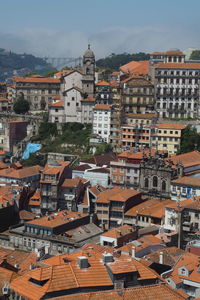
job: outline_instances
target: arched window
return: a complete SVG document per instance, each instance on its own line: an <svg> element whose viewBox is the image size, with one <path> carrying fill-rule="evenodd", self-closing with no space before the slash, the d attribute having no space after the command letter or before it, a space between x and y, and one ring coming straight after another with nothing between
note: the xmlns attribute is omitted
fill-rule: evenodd
<svg viewBox="0 0 200 300"><path fill-rule="evenodd" d="M158 179L157 176L154 176L153 179L153 187L157 187L158 183Z"/></svg>
<svg viewBox="0 0 200 300"><path fill-rule="evenodd" d="M162 191L166 191L166 181L162 181Z"/></svg>
<svg viewBox="0 0 200 300"><path fill-rule="evenodd" d="M149 184L149 182L148 178L145 178L145 188L148 188Z"/></svg>

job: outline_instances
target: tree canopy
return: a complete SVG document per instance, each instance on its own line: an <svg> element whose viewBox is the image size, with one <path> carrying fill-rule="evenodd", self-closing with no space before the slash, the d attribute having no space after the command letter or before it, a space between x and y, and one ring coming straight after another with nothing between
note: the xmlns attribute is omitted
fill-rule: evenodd
<svg viewBox="0 0 200 300"><path fill-rule="evenodd" d="M22 93L21 95L15 102L13 106L14 112L18 114L23 114L28 112L30 108L30 105L28 101L24 99L24 95Z"/></svg>
<svg viewBox="0 0 200 300"><path fill-rule="evenodd" d="M138 53L132 54L125 53L121 54L115 54L113 53L109 56L105 58L100 59L96 61L96 66L99 67L105 68L109 68L113 70L118 70L120 66L121 66L128 63L128 62L132 61L149 60L151 55L141 52Z"/></svg>
<svg viewBox="0 0 200 300"><path fill-rule="evenodd" d="M190 58L192 60L200 60L200 50L195 50L191 53Z"/></svg>
<svg viewBox="0 0 200 300"><path fill-rule="evenodd" d="M196 149L199 150L200 148L200 136L197 132L197 129L191 125L188 125L184 131L182 136L181 141L179 153L186 153L192 151Z"/></svg>

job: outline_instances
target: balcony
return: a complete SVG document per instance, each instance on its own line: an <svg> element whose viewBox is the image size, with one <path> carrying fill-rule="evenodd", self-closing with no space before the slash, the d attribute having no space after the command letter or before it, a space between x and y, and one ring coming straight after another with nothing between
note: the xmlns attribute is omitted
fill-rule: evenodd
<svg viewBox="0 0 200 300"><path fill-rule="evenodd" d="M52 194L52 191L46 191L42 190L41 193L42 196L52 196L53 192Z"/></svg>

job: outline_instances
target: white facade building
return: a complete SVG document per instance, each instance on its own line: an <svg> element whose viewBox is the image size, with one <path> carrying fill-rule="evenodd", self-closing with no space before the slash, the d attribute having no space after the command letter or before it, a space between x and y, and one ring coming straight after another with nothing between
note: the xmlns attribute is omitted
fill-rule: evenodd
<svg viewBox="0 0 200 300"><path fill-rule="evenodd" d="M111 114L112 106L107 104L96 104L94 108L93 109L93 133L96 134L97 134L102 137L105 142L109 143L110 141L110 137L111 119Z"/></svg>
<svg viewBox="0 0 200 300"><path fill-rule="evenodd" d="M151 60L151 68L150 72L155 75L156 97L156 109L159 113L159 116L165 118L197 118L199 115L198 109L199 97L200 69L200 63L189 61L185 62L185 58L184 54L180 51L168 51L161 56L164 58L159 61L153 58Z"/></svg>
<svg viewBox="0 0 200 300"><path fill-rule="evenodd" d="M81 100L83 96L83 92L80 88L76 87L73 87L68 90L67 90L63 93L64 101L64 106L65 122L81 122Z"/></svg>

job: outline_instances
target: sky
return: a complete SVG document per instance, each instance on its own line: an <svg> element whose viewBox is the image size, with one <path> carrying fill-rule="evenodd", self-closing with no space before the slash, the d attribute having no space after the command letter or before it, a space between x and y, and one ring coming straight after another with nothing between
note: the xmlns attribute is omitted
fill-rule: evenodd
<svg viewBox="0 0 200 300"><path fill-rule="evenodd" d="M0 48L4 48L19 53L27 53L42 57L81 57L89 42L97 58L105 57L113 53L127 53L162 51L174 48L178 48L182 50L189 48L200 48L200 24L199 20L200 0L107 0L0 0Z"/></svg>

